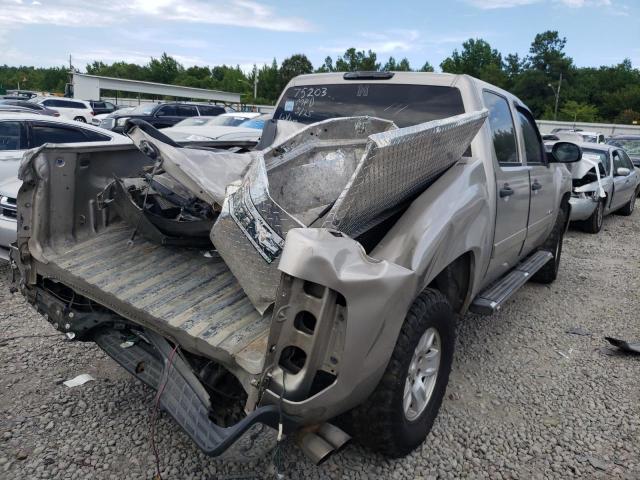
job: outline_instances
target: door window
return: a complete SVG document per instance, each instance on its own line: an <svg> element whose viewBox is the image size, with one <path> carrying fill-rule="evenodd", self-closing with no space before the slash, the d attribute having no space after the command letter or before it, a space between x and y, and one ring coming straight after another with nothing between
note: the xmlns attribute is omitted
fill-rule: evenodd
<svg viewBox="0 0 640 480"><path fill-rule="evenodd" d="M81 129L70 127L65 127L42 124L35 124L32 128L32 148L41 146L46 143L73 143L86 142L87 138Z"/></svg>
<svg viewBox="0 0 640 480"><path fill-rule="evenodd" d="M613 154L613 169L614 175L617 175L617 172L618 168L628 168L623 159L619 151L614 151Z"/></svg>
<svg viewBox="0 0 640 480"><path fill-rule="evenodd" d="M545 163L543 155L542 141L537 128L533 119L528 112L518 108L518 115L521 125L525 148L527 164L540 164Z"/></svg>
<svg viewBox="0 0 640 480"><path fill-rule="evenodd" d="M181 105L180 104L177 108L177 115L181 117L188 117L197 116L198 114L197 110L195 106Z"/></svg>
<svg viewBox="0 0 640 480"><path fill-rule="evenodd" d="M176 107L173 105L167 105L160 107L157 113L157 117L173 116L177 115L176 111Z"/></svg>
<svg viewBox="0 0 640 480"><path fill-rule="evenodd" d="M206 116L216 116L221 114L225 112L224 108L215 106L198 106L201 115Z"/></svg>
<svg viewBox="0 0 640 480"><path fill-rule="evenodd" d="M622 156L622 160L625 165L625 167L630 169L631 173L632 172L634 171L634 167L633 163L626 152L622 150L621 152L620 150L620 155Z"/></svg>
<svg viewBox="0 0 640 480"><path fill-rule="evenodd" d="M26 149L26 147L23 136L21 134L21 126L19 122L5 121L0 122L0 151L9 151Z"/></svg>
<svg viewBox="0 0 640 480"><path fill-rule="evenodd" d="M485 90L483 93L484 102L489 111L489 121L495 153L499 164L504 165L508 165L519 164L514 124L510 109L506 99L494 93Z"/></svg>

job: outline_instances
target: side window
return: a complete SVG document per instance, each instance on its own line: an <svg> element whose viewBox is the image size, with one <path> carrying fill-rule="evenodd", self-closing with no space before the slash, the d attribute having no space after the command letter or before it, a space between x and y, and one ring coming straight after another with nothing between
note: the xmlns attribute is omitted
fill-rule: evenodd
<svg viewBox="0 0 640 480"><path fill-rule="evenodd" d="M224 109L220 107L214 106L198 106L201 115L206 116L216 116L222 113L224 113Z"/></svg>
<svg viewBox="0 0 640 480"><path fill-rule="evenodd" d="M157 112L156 116L160 117L165 116L176 116L176 107L173 105L166 105L161 107L160 107Z"/></svg>
<svg viewBox="0 0 640 480"><path fill-rule="evenodd" d="M56 105L56 100L51 99L47 99L42 102L42 106L43 105L47 107L55 107Z"/></svg>
<svg viewBox="0 0 640 480"><path fill-rule="evenodd" d="M538 164L545 163L543 155L542 141L534 121L530 114L524 110L518 108L518 115L521 125L523 138L524 140L527 164Z"/></svg>
<svg viewBox="0 0 640 480"><path fill-rule="evenodd" d="M46 143L73 143L86 142L87 138L80 129L43 124L34 124L32 127L32 148L41 146Z"/></svg>
<svg viewBox="0 0 640 480"><path fill-rule="evenodd" d="M627 168L623 159L621 155L618 151L614 151L612 156L613 158L613 166L614 176L616 173L618 168Z"/></svg>
<svg viewBox="0 0 640 480"><path fill-rule="evenodd" d="M630 169L631 173L632 172L634 171L634 167L633 163L626 152L622 150L619 152L622 158L625 167Z"/></svg>
<svg viewBox="0 0 640 480"><path fill-rule="evenodd" d="M83 132L85 137L85 141L94 142L98 142L111 141L112 139L111 137L92 131L84 129L82 129L82 133Z"/></svg>
<svg viewBox="0 0 640 480"><path fill-rule="evenodd" d="M483 91L484 102L489 111L489 123L492 135L493 144L498 162L502 165L519 164L515 132L513 120L507 100L503 97L488 91Z"/></svg>
<svg viewBox="0 0 640 480"><path fill-rule="evenodd" d="M81 109L88 109L88 108L85 104L78 102L70 102L60 101L65 104L64 106L68 108Z"/></svg>
<svg viewBox="0 0 640 480"><path fill-rule="evenodd" d="M183 117L188 117L197 116L198 114L197 110L195 106L181 105L180 104L177 108L177 115Z"/></svg>
<svg viewBox="0 0 640 480"><path fill-rule="evenodd" d="M3 121L0 124L0 151L4 151L21 150L26 149L24 138L21 131L21 126L19 122Z"/></svg>
<svg viewBox="0 0 640 480"><path fill-rule="evenodd" d="M115 110L115 105L110 102L104 102L104 104L106 108Z"/></svg>
<svg viewBox="0 0 640 480"><path fill-rule="evenodd" d="M106 107L106 103L105 102L97 101L95 102L93 102L92 105L93 108L104 108Z"/></svg>

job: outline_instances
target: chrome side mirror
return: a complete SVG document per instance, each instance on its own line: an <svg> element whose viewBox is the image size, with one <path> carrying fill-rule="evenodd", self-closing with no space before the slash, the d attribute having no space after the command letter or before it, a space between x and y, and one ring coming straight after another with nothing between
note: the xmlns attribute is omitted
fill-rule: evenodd
<svg viewBox="0 0 640 480"><path fill-rule="evenodd" d="M618 167L616 171L616 176L627 176L631 173L630 169L622 167Z"/></svg>

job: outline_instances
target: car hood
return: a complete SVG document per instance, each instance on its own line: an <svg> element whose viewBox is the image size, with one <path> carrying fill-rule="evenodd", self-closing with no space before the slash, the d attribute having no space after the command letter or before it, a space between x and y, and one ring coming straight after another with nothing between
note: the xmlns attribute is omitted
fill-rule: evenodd
<svg viewBox="0 0 640 480"><path fill-rule="evenodd" d="M213 140L228 140L247 139L251 140L260 138L261 130L241 127L217 126L212 127L200 126L191 126L189 127L173 127L162 129L162 132L175 141L187 141L191 135L196 135L209 138Z"/></svg>
<svg viewBox="0 0 640 480"><path fill-rule="evenodd" d="M17 198L18 191L22 183L16 176L12 178L8 178L0 180L0 196L4 196L12 198Z"/></svg>

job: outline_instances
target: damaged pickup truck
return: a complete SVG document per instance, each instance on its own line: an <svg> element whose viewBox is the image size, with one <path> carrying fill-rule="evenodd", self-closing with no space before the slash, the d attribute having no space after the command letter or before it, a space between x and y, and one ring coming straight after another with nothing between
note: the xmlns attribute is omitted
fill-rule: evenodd
<svg viewBox="0 0 640 480"><path fill-rule="evenodd" d="M18 241L11 251L17 287L45 318L70 339L93 341L133 375L159 391L160 403L205 453L224 458L253 459L271 450L282 435L294 435L303 451L318 464L354 435L363 443L389 456L404 456L425 440L442 402L452 364L457 316L469 310L485 314L497 311L528 279L552 283L558 272L564 234L570 214L571 176L563 164L580 160L580 147L559 141L548 156L531 113L515 96L471 77L445 74L357 72L298 76L285 88L257 149L246 152L182 148L142 121L130 123L127 131L137 147L46 147L28 154L20 169L23 185L18 196Z"/></svg>

